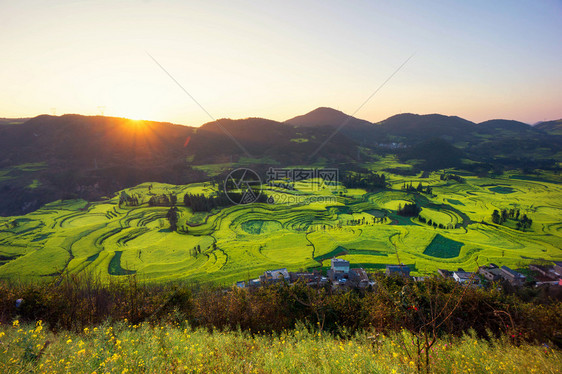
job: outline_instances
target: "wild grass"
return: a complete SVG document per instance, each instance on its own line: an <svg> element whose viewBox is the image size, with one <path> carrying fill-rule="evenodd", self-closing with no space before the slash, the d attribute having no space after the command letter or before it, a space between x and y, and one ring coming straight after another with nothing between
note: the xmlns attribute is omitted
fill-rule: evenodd
<svg viewBox="0 0 562 374"><path fill-rule="evenodd" d="M417 359L408 355L407 346L412 344L412 335L405 331L385 335L360 332L345 338L339 338L302 324L278 334L252 334L239 330L223 331L191 328L186 324L132 324L125 320L84 329L79 333L49 331L40 320L33 324L22 324L15 319L12 324L0 326L0 372L5 373L105 373L109 372L180 373L409 373L418 372ZM515 344L506 336L489 340L478 339L472 333L461 337L440 339L431 349L431 373L561 373L562 353L546 346Z"/></svg>

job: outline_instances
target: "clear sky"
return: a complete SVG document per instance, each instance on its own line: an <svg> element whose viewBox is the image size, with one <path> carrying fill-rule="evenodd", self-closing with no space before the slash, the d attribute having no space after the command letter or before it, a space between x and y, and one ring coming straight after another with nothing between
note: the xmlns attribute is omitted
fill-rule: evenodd
<svg viewBox="0 0 562 374"><path fill-rule="evenodd" d="M355 116L375 122L401 112L454 114L476 122L497 118L515 119L529 123L562 118L562 0L382 1L283 0L277 1L147 1L56 1L0 0L0 117L21 117L55 113L97 114L163 121L198 126L211 120L146 53L151 55L215 118L264 117L282 121L324 105L352 114L411 54L416 54Z"/></svg>

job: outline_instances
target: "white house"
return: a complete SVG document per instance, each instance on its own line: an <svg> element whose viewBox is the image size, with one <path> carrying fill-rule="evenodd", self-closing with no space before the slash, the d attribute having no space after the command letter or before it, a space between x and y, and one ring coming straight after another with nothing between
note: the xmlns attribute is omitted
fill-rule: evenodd
<svg viewBox="0 0 562 374"><path fill-rule="evenodd" d="M466 283L470 281L474 273L462 271L456 271L454 272L453 273L453 279L459 283Z"/></svg>

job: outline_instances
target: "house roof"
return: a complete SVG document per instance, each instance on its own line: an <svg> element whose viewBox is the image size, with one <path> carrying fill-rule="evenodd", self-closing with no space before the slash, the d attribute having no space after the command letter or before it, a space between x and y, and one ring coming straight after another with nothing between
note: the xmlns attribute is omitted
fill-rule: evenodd
<svg viewBox="0 0 562 374"><path fill-rule="evenodd" d="M390 271L391 272L410 272L410 268L408 266L404 265L386 265L386 270Z"/></svg>
<svg viewBox="0 0 562 374"><path fill-rule="evenodd" d="M483 267L479 269L483 272L487 272L496 275L500 275L501 271L502 270L496 267L492 268L488 267Z"/></svg>
<svg viewBox="0 0 562 374"><path fill-rule="evenodd" d="M455 271L457 272L453 272L453 276L455 276L460 279L469 279L472 277L473 273L462 271Z"/></svg>
<svg viewBox="0 0 562 374"><path fill-rule="evenodd" d="M350 262L346 260L337 258L332 258L331 261L331 265L334 266L349 266L350 264Z"/></svg>
<svg viewBox="0 0 562 374"><path fill-rule="evenodd" d="M366 276L366 271L362 268L354 268L349 271L352 272L353 272L357 274L365 274Z"/></svg>
<svg viewBox="0 0 562 374"><path fill-rule="evenodd" d="M525 276L517 272L506 266L503 266L500 268L514 277L519 278L525 278Z"/></svg>
<svg viewBox="0 0 562 374"><path fill-rule="evenodd" d="M268 277L274 278L278 278L279 276L280 275L284 277L285 278L289 278L289 274L286 268L280 268L282 269L278 269L265 271L265 275Z"/></svg>

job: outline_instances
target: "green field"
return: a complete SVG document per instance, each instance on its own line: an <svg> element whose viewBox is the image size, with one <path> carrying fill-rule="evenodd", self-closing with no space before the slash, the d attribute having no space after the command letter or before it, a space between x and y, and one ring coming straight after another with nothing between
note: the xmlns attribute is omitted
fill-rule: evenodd
<svg viewBox="0 0 562 374"><path fill-rule="evenodd" d="M440 180L439 173L432 173L426 178L388 174L393 190L370 193L360 189L348 189L341 185L325 186L317 180L301 181L290 190L270 186L263 192L275 198L275 204L238 205L206 213L195 213L181 204L185 192L212 195L218 187L208 183L179 186L156 183L145 183L125 190L128 194L141 197L142 205L134 207L119 207L119 192L112 199L91 203L79 200L53 202L30 214L14 217L0 217L0 277L30 280L48 279L65 271L72 273L89 272L107 279L131 273L146 281L183 279L193 281L226 284L255 277L269 269L284 267L293 270L327 267L331 257L337 255L367 269L383 269L385 264L407 263L420 275L431 273L440 268L452 270L462 267L467 271L491 262L516 268L537 259L562 260L562 186L556 183L520 178L481 178L465 176L466 183ZM524 232L490 223L493 209L518 209L533 219L533 226ZM168 207L150 207L147 202L152 195L162 193L178 195L180 228L187 228L187 232L171 232L166 217ZM398 205L416 201L422 207L421 216L445 228L433 227L414 218L397 216ZM401 191L401 185L409 182L433 186L433 195Z"/></svg>

